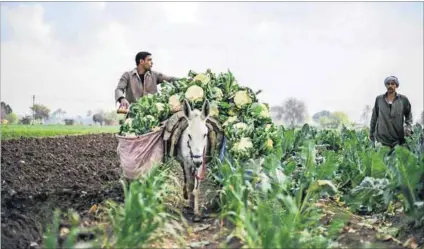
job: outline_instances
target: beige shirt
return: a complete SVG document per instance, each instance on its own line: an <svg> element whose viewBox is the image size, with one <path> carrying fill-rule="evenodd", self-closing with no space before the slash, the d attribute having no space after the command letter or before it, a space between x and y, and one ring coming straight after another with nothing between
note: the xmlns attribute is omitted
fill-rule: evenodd
<svg viewBox="0 0 424 249"><path fill-rule="evenodd" d="M115 99L116 103L122 96L126 98L130 104L135 102L141 97L147 94L152 94L157 93L157 85L162 83L166 81L170 82L178 80L178 78L164 75L164 74L154 71L149 71L144 74L144 83L143 85L138 73L137 68L133 69L133 70L123 73L115 90Z"/></svg>

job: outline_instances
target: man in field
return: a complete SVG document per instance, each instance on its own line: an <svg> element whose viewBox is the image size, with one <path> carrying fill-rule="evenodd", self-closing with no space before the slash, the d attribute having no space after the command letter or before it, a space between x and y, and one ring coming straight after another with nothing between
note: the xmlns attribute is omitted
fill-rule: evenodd
<svg viewBox="0 0 424 249"><path fill-rule="evenodd" d="M405 143L405 135L407 136L411 135L412 127L412 120L411 105L407 97L396 92L396 90L399 86L399 81L397 77L393 76L390 76L385 79L384 83L387 90L385 94L377 96L373 110L370 126L370 140L374 142L376 141L386 146L393 148L397 145L401 145ZM404 128L404 123L406 124Z"/></svg>
<svg viewBox="0 0 424 249"><path fill-rule="evenodd" d="M152 94L157 93L157 85L165 81L171 82L178 80L178 78L167 76L161 73L151 70L153 64L151 54L148 52L138 52L135 58L136 66L133 70L123 73L115 90L115 100L120 103L120 108L128 109L129 105L137 101L141 97L147 94Z"/></svg>

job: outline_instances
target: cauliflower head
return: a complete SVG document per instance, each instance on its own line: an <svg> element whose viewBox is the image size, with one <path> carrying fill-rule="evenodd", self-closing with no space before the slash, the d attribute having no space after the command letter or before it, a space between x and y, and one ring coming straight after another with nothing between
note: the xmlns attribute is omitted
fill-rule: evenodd
<svg viewBox="0 0 424 249"><path fill-rule="evenodd" d="M268 149L272 149L273 147L273 140L269 138L268 139L266 143L266 148Z"/></svg>
<svg viewBox="0 0 424 249"><path fill-rule="evenodd" d="M270 117L270 113L268 108L265 104L261 103L260 105L261 107L261 111L259 115L264 118L268 118Z"/></svg>
<svg viewBox="0 0 424 249"><path fill-rule="evenodd" d="M147 115L144 117L146 121L151 121L152 122L156 121L156 118L153 116L151 115Z"/></svg>
<svg viewBox="0 0 424 249"><path fill-rule="evenodd" d="M227 121L224 122L223 126L226 126L233 123L237 121L237 117L236 116L232 116L228 118Z"/></svg>
<svg viewBox="0 0 424 249"><path fill-rule="evenodd" d="M162 103L155 103L155 105L159 112L161 112L165 110L165 105Z"/></svg>
<svg viewBox="0 0 424 249"><path fill-rule="evenodd" d="M200 81L202 85L204 85L210 82L210 80L209 75L205 74L200 74L196 75L193 79L193 81Z"/></svg>
<svg viewBox="0 0 424 249"><path fill-rule="evenodd" d="M213 101L210 105L210 116L214 117L218 117L219 116L219 112L218 105L214 102Z"/></svg>
<svg viewBox="0 0 424 249"><path fill-rule="evenodd" d="M241 152L246 151L252 148L253 148L253 144L250 138L248 137L243 137L239 140L241 141L236 142L233 147L233 150L237 152Z"/></svg>
<svg viewBox="0 0 424 249"><path fill-rule="evenodd" d="M242 91L237 91L234 97L234 102L238 108L240 108L248 104L252 103L252 99L251 98L246 90L242 90Z"/></svg>
<svg viewBox="0 0 424 249"><path fill-rule="evenodd" d="M270 118L270 113L269 109L267 105L263 103L254 103L249 107L251 112L251 113L254 117L261 118Z"/></svg>
<svg viewBox="0 0 424 249"><path fill-rule="evenodd" d="M174 94L176 95L172 95L169 99L168 103L172 112L174 113L179 111L183 108L182 107L179 96L178 94Z"/></svg>
<svg viewBox="0 0 424 249"><path fill-rule="evenodd" d="M237 123L233 126L237 129L242 130L246 130L248 127L249 126L245 123L241 122Z"/></svg>
<svg viewBox="0 0 424 249"><path fill-rule="evenodd" d="M265 129L265 131L269 131L271 128L271 124L266 124Z"/></svg>
<svg viewBox="0 0 424 249"><path fill-rule="evenodd" d="M187 90L185 94L185 98L189 100L190 101L194 102L198 101L202 101L204 96L204 92L202 88L201 87L196 85L191 85Z"/></svg>
<svg viewBox="0 0 424 249"><path fill-rule="evenodd" d="M212 91L214 92L215 96L217 101L221 101L223 98L223 93L221 89L217 87L214 87Z"/></svg>

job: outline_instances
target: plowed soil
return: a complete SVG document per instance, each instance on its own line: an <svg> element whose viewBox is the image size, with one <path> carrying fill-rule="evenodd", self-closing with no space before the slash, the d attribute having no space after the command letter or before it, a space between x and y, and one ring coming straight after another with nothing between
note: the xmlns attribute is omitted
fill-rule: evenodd
<svg viewBox="0 0 424 249"><path fill-rule="evenodd" d="M2 185L1 208L2 225L1 230L1 243L3 248L27 249L33 241L41 246L43 227L52 220L54 209L59 208L65 210L71 208L81 213L85 212L95 203L99 203L106 199L122 200L122 189L118 181L120 177L119 158L116 151L117 139L111 134L98 135L69 136L54 138L25 139L2 141L1 147L2 151L1 158L1 181Z"/></svg>

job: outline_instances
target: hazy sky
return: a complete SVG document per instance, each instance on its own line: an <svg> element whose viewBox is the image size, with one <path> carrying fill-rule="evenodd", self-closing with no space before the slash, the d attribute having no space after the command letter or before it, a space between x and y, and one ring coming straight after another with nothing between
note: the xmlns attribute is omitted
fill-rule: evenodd
<svg viewBox="0 0 424 249"><path fill-rule="evenodd" d="M204 71L209 68L216 72L231 70L240 83L256 90L262 89L261 100L273 105L278 104L288 97L295 97L306 102L310 116L319 110L344 111L354 120L358 119L361 111L365 105L374 103L376 95L384 93L384 77L395 74L400 80L399 92L404 94L411 100L415 123L423 107L423 3L365 2L318 2L314 3L278 2L196 2L144 2L105 2L75 2L9 3L1 2L1 99L10 105L19 114L31 114L32 94L36 94L36 102L47 105L53 111L58 108L64 109L71 116L85 113L90 110L115 108L114 90L122 73L135 67L134 55L141 50L150 51L153 55L155 70L174 76L186 76L189 70Z"/></svg>

